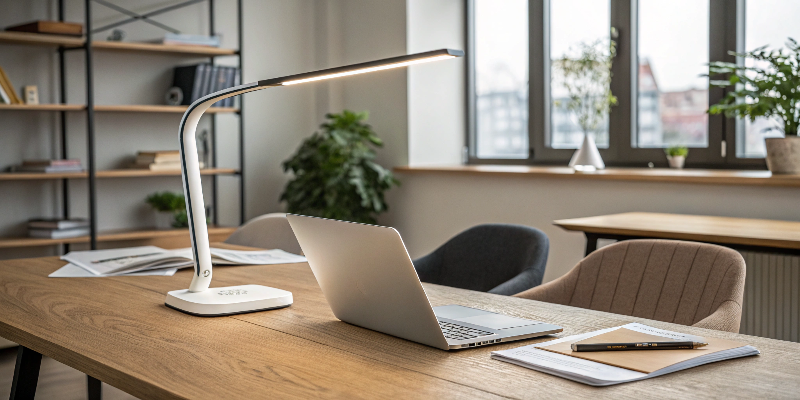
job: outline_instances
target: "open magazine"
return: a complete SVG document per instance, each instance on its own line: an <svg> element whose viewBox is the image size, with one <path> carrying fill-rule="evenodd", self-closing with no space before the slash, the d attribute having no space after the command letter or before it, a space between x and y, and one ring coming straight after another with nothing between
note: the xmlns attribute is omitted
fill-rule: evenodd
<svg viewBox="0 0 800 400"><path fill-rule="evenodd" d="M660 337L662 341L706 341L696 336L663 330L636 323L567 337L512 349L492 352L492 358L593 386L607 386L651 378L714 362L761 354L758 350L746 344L728 340L710 338L707 346L691 350L643 350L596 352L571 352L570 345L576 342L591 343L593 337L600 342L606 342L601 336L617 336L626 335L631 337L654 336Z"/></svg>
<svg viewBox="0 0 800 400"><path fill-rule="evenodd" d="M153 246L144 246L119 249L84 251L72 251L60 258L70 263L65 267L72 272L76 266L95 276L110 276L149 273L147 274L170 275L177 269L190 267L194 266L193 255L191 248L168 250ZM289 253L282 250L268 250L248 251L211 248L212 260L213 265L248 265L279 264L305 262L306 258L302 256ZM59 274L60 269L52 276L68 276L63 273Z"/></svg>

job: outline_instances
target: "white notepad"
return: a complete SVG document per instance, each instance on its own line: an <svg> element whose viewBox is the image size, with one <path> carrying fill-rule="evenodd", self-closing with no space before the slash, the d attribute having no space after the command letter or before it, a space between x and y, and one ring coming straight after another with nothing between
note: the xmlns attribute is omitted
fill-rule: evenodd
<svg viewBox="0 0 800 400"><path fill-rule="evenodd" d="M545 350L544 347L566 342L573 343L622 328L672 339L691 341L697 337L676 332L663 330L636 323L626 325L563 338L508 350L492 352L492 358L593 386L606 386L651 378L709 363L760 354L758 350L751 346L746 345L716 352L698 352L698 356L685 361L679 362L649 373L645 373ZM681 350L634 350L647 356L648 352L675 351Z"/></svg>

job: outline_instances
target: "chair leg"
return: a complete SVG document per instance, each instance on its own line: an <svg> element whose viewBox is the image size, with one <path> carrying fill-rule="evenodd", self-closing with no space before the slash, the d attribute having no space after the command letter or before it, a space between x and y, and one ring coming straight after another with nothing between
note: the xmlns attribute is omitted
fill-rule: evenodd
<svg viewBox="0 0 800 400"><path fill-rule="evenodd" d="M101 381L88 375L87 376L87 400L102 400L102 385Z"/></svg>
<svg viewBox="0 0 800 400"><path fill-rule="evenodd" d="M42 355L40 353L19 345L10 395L10 400L33 400L35 396L41 364Z"/></svg>

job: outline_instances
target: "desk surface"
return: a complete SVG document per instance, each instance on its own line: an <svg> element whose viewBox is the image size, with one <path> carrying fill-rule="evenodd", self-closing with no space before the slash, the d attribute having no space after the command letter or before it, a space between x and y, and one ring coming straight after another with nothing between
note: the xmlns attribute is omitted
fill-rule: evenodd
<svg viewBox="0 0 800 400"><path fill-rule="evenodd" d="M605 388L594 388L489 358L489 352L536 342L531 340L454 352L442 351L343 323L334 318L307 264L216 268L214 286L257 283L293 291L295 304L285 309L221 318L192 317L164 307L165 292L188 286L191 274L187 269L172 277L46 278L63 263L52 258L0 261L0 336L14 341L141 398L264 398L268 397L431 398L558 398L644 398L657 397L684 398L701 396L767 398L794 397L800 392L800 344L695 328L546 303L426 284L426 290L433 305L460 304L563 325L565 336L636 321L693 334L739 340L757 347L763 355L708 365L649 380Z"/></svg>
<svg viewBox="0 0 800 400"><path fill-rule="evenodd" d="M689 240L738 245L769 247L789 249L800 249L800 222L740 218L637 212L626 213L560 220L554 221L554 224L567 230L601 234Z"/></svg>

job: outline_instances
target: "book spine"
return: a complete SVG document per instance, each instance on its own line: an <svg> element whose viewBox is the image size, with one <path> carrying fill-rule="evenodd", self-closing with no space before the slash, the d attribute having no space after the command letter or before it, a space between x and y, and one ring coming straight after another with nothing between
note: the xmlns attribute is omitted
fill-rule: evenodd
<svg viewBox="0 0 800 400"><path fill-rule="evenodd" d="M205 67L205 64L200 64L195 66L194 65L194 70L192 86L192 92L190 98L190 100L187 105L192 103L200 98L200 93L202 86L202 72Z"/></svg>

